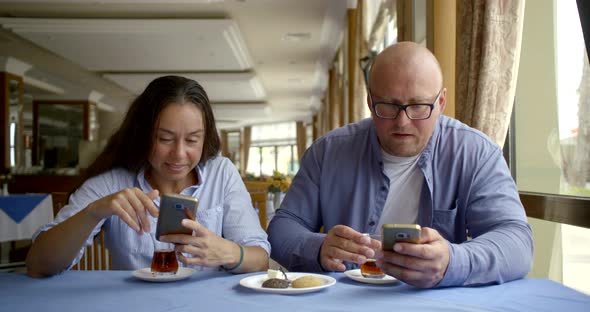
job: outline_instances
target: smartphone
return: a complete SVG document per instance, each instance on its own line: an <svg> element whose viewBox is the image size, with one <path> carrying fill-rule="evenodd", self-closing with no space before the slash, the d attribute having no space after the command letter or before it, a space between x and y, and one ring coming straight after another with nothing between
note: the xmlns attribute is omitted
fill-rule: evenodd
<svg viewBox="0 0 590 312"><path fill-rule="evenodd" d="M420 225L416 224L382 224L382 250L392 250L395 242L403 242L418 243L420 238L421 229Z"/></svg>
<svg viewBox="0 0 590 312"><path fill-rule="evenodd" d="M171 234L185 234L192 235L192 230L182 226L181 221L186 218L194 220L195 218L199 200L193 197L170 193L161 195L160 208L156 231L156 240L162 235Z"/></svg>

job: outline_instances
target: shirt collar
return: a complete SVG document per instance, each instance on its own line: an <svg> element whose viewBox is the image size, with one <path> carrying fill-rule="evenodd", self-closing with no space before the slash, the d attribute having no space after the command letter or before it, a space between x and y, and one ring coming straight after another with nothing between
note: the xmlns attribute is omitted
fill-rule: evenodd
<svg viewBox="0 0 590 312"><path fill-rule="evenodd" d="M191 195L196 192L199 186L203 184L206 177L204 166L200 161L199 163L195 168L198 178L198 183L190 186L184 189L181 193L187 195ZM139 187L143 192L147 193L153 189L145 177L145 168L143 166L137 174L136 178L136 182Z"/></svg>
<svg viewBox="0 0 590 312"><path fill-rule="evenodd" d="M441 119L446 118L448 118L442 115L440 115L437 119L436 123L433 129L433 132L428 142L424 148L420 156L419 165L422 166L424 162L425 162L431 159L434 148L440 134L441 123Z"/></svg>
<svg viewBox="0 0 590 312"><path fill-rule="evenodd" d="M437 119L436 123L434 127L433 132L428 142L421 153L420 152L417 166L424 167L426 162L427 162L431 159L434 146L438 140L439 134L440 136L441 119L448 118L441 114ZM371 123L370 130L369 138L371 142L371 148L373 153L382 167L383 164L383 160L381 151L381 147L379 143L374 123L370 120ZM372 119L368 118L364 120Z"/></svg>

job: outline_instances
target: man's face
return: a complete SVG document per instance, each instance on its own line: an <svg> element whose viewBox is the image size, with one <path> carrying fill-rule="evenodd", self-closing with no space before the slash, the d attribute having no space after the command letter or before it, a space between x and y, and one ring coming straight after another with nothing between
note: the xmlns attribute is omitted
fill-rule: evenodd
<svg viewBox="0 0 590 312"><path fill-rule="evenodd" d="M402 157L416 156L424 149L430 138L437 120L444 108L446 95L446 89L442 89L434 83L430 83L413 79L397 81L390 79L391 83L385 83L385 80L381 81L375 81L371 85L370 94L367 99L371 111L377 134L380 144L384 151L391 155ZM375 112L371 101L383 103L391 103L403 105L414 104L434 104L431 115L428 119L418 120L410 120L402 109L396 118L390 119L378 117Z"/></svg>

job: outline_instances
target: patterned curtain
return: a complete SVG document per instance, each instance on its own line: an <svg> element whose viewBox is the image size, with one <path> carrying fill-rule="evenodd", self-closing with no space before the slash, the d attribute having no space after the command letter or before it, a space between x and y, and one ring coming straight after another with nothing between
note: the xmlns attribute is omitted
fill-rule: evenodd
<svg viewBox="0 0 590 312"><path fill-rule="evenodd" d="M525 0L459 0L457 4L457 81L456 104L457 118L463 122L483 132L499 145L503 146L509 124L515 93L521 46Z"/></svg>

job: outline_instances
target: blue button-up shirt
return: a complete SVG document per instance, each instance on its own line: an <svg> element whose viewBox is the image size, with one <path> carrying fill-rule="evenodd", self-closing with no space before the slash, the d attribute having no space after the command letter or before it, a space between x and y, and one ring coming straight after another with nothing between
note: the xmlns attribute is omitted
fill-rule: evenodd
<svg viewBox="0 0 590 312"><path fill-rule="evenodd" d="M251 199L240 176L235 167L227 158L215 157L203 164L201 163L195 168L199 176L199 184L191 186L183 190L181 194L195 197L199 199L199 204L196 216L197 221L213 233L244 246L260 246L270 254L270 245L265 231L261 228L258 217L251 203ZM152 238L155 234L157 219L148 214L150 221L151 234L139 235L117 216L112 216L99 222L86 242L86 246L92 243L92 239L104 224L106 245L112 257L112 269L125 270L139 269L150 266L154 248ZM40 228L33 238L34 239L41 233L62 222L86 207L92 202L129 187L137 187L146 193L153 189L146 180L142 170L137 175L122 169L114 169L86 181L69 199L69 203L60 210L54 221ZM70 267L76 264L83 255L83 247ZM155 205L159 208L160 201L159 197L154 200ZM194 265L193 268L200 270L206 269Z"/></svg>
<svg viewBox="0 0 590 312"><path fill-rule="evenodd" d="M422 226L434 228L449 242L450 262L440 286L500 283L522 277L531 269L533 249L532 231L529 225L515 185L499 147L482 133L448 117L440 116L432 136L419 157L418 166L425 178L420 197L418 223ZM322 271L318 255L326 234L318 233L323 225L326 233L335 225L344 224L360 232L375 232L389 191L389 180L384 173L380 147L372 120L367 119L335 130L317 140L306 152L301 161L300 168L285 198L268 227L269 239L273 247L271 257L292 271ZM353 264L348 263L347 268L353 268Z"/></svg>

